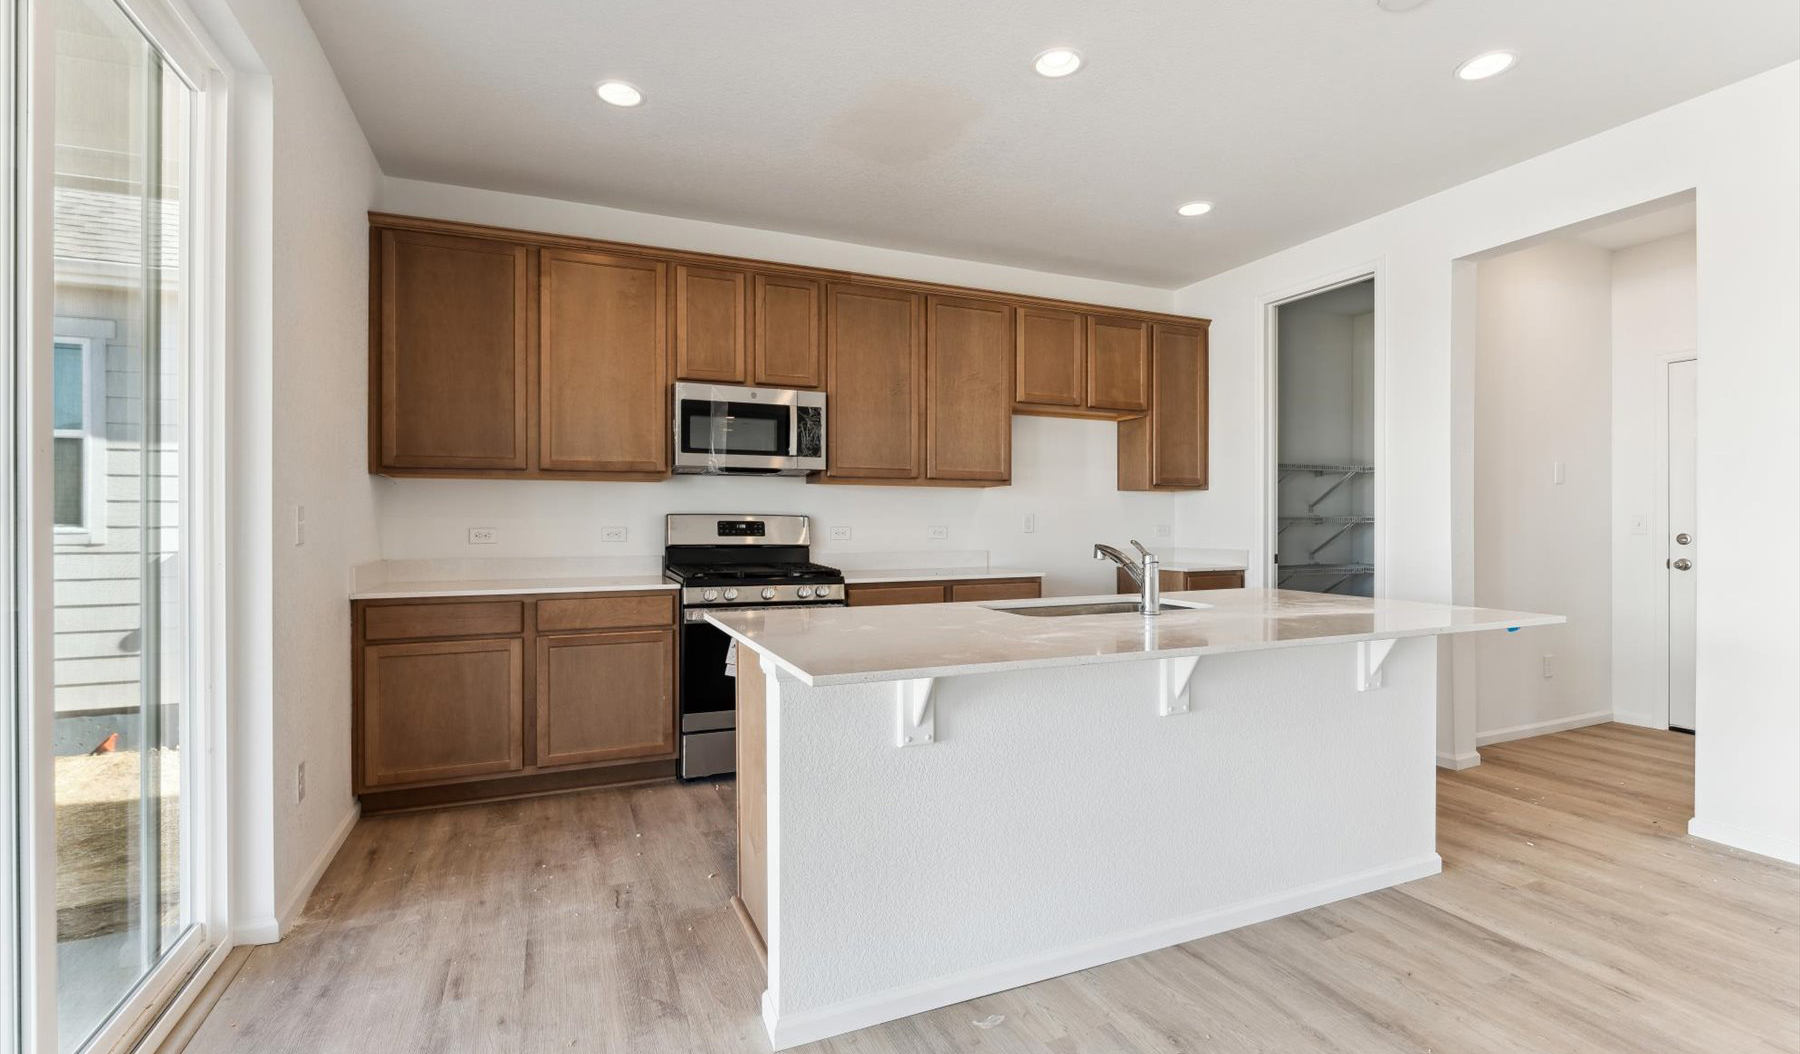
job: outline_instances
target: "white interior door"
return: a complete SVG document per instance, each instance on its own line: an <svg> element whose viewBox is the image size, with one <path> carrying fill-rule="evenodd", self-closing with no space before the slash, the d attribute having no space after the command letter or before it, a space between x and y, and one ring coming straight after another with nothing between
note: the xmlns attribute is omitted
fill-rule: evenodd
<svg viewBox="0 0 1800 1054"><path fill-rule="evenodd" d="M1696 360L1675 361L1668 365L1667 492L1666 541L1668 718L1671 728L1695 730L1695 587L1698 568L1695 486L1696 458Z"/></svg>

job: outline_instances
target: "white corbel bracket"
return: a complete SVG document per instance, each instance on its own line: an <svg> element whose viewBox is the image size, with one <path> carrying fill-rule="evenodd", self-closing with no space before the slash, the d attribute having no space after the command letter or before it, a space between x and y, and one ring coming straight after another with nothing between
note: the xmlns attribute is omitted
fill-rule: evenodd
<svg viewBox="0 0 1800 1054"><path fill-rule="evenodd" d="M1199 662L1198 656L1159 659L1159 716L1168 716L1187 713L1191 710L1190 687Z"/></svg>
<svg viewBox="0 0 1800 1054"><path fill-rule="evenodd" d="M1360 642L1356 645L1356 690L1368 691L1382 687L1384 682L1382 670L1384 664L1398 640L1392 638L1380 640Z"/></svg>
<svg viewBox="0 0 1800 1054"><path fill-rule="evenodd" d="M897 747L926 745L935 741L934 677L896 681Z"/></svg>

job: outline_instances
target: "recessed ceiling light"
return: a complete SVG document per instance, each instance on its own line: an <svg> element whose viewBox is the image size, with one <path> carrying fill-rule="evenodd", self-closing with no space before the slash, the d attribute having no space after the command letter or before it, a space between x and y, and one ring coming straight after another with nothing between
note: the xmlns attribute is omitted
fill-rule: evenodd
<svg viewBox="0 0 1800 1054"><path fill-rule="evenodd" d="M642 93L634 86L626 82L615 80L608 80L597 84L596 93L601 100L615 106L624 107L635 107L643 101Z"/></svg>
<svg viewBox="0 0 1800 1054"><path fill-rule="evenodd" d="M1213 210L1213 203L1206 201L1193 201L1180 205L1177 209L1178 214L1185 217L1197 217L1208 213Z"/></svg>
<svg viewBox="0 0 1800 1054"><path fill-rule="evenodd" d="M1468 82L1489 78L1505 72L1517 62L1517 55L1510 51L1500 50L1485 53L1470 59L1458 67L1456 71L1457 77Z"/></svg>
<svg viewBox="0 0 1800 1054"><path fill-rule="evenodd" d="M1034 61L1034 68L1040 75L1050 78L1058 78L1067 76L1077 71L1082 65L1081 55L1071 48L1060 47L1047 50L1037 55Z"/></svg>

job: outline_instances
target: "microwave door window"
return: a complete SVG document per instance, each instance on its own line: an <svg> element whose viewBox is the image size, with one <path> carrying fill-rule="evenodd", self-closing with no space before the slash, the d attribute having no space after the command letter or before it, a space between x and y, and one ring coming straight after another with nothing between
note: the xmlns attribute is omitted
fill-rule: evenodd
<svg viewBox="0 0 1800 1054"><path fill-rule="evenodd" d="M682 442L684 452L705 454L714 460L735 456L768 457L786 456L789 451L789 411L787 407L717 401L686 400L682 406Z"/></svg>

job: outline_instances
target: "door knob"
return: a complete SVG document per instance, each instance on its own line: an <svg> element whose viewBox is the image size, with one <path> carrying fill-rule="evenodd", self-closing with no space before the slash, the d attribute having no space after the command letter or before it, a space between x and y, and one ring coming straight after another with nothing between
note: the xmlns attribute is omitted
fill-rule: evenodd
<svg viewBox="0 0 1800 1054"><path fill-rule="evenodd" d="M1678 570L1685 571L1690 570L1693 566L1691 561L1686 558L1681 558L1673 561L1673 568Z"/></svg>
<svg viewBox="0 0 1800 1054"><path fill-rule="evenodd" d="M1677 533L1675 540L1677 544L1686 546L1691 543L1691 536L1687 533Z"/></svg>

